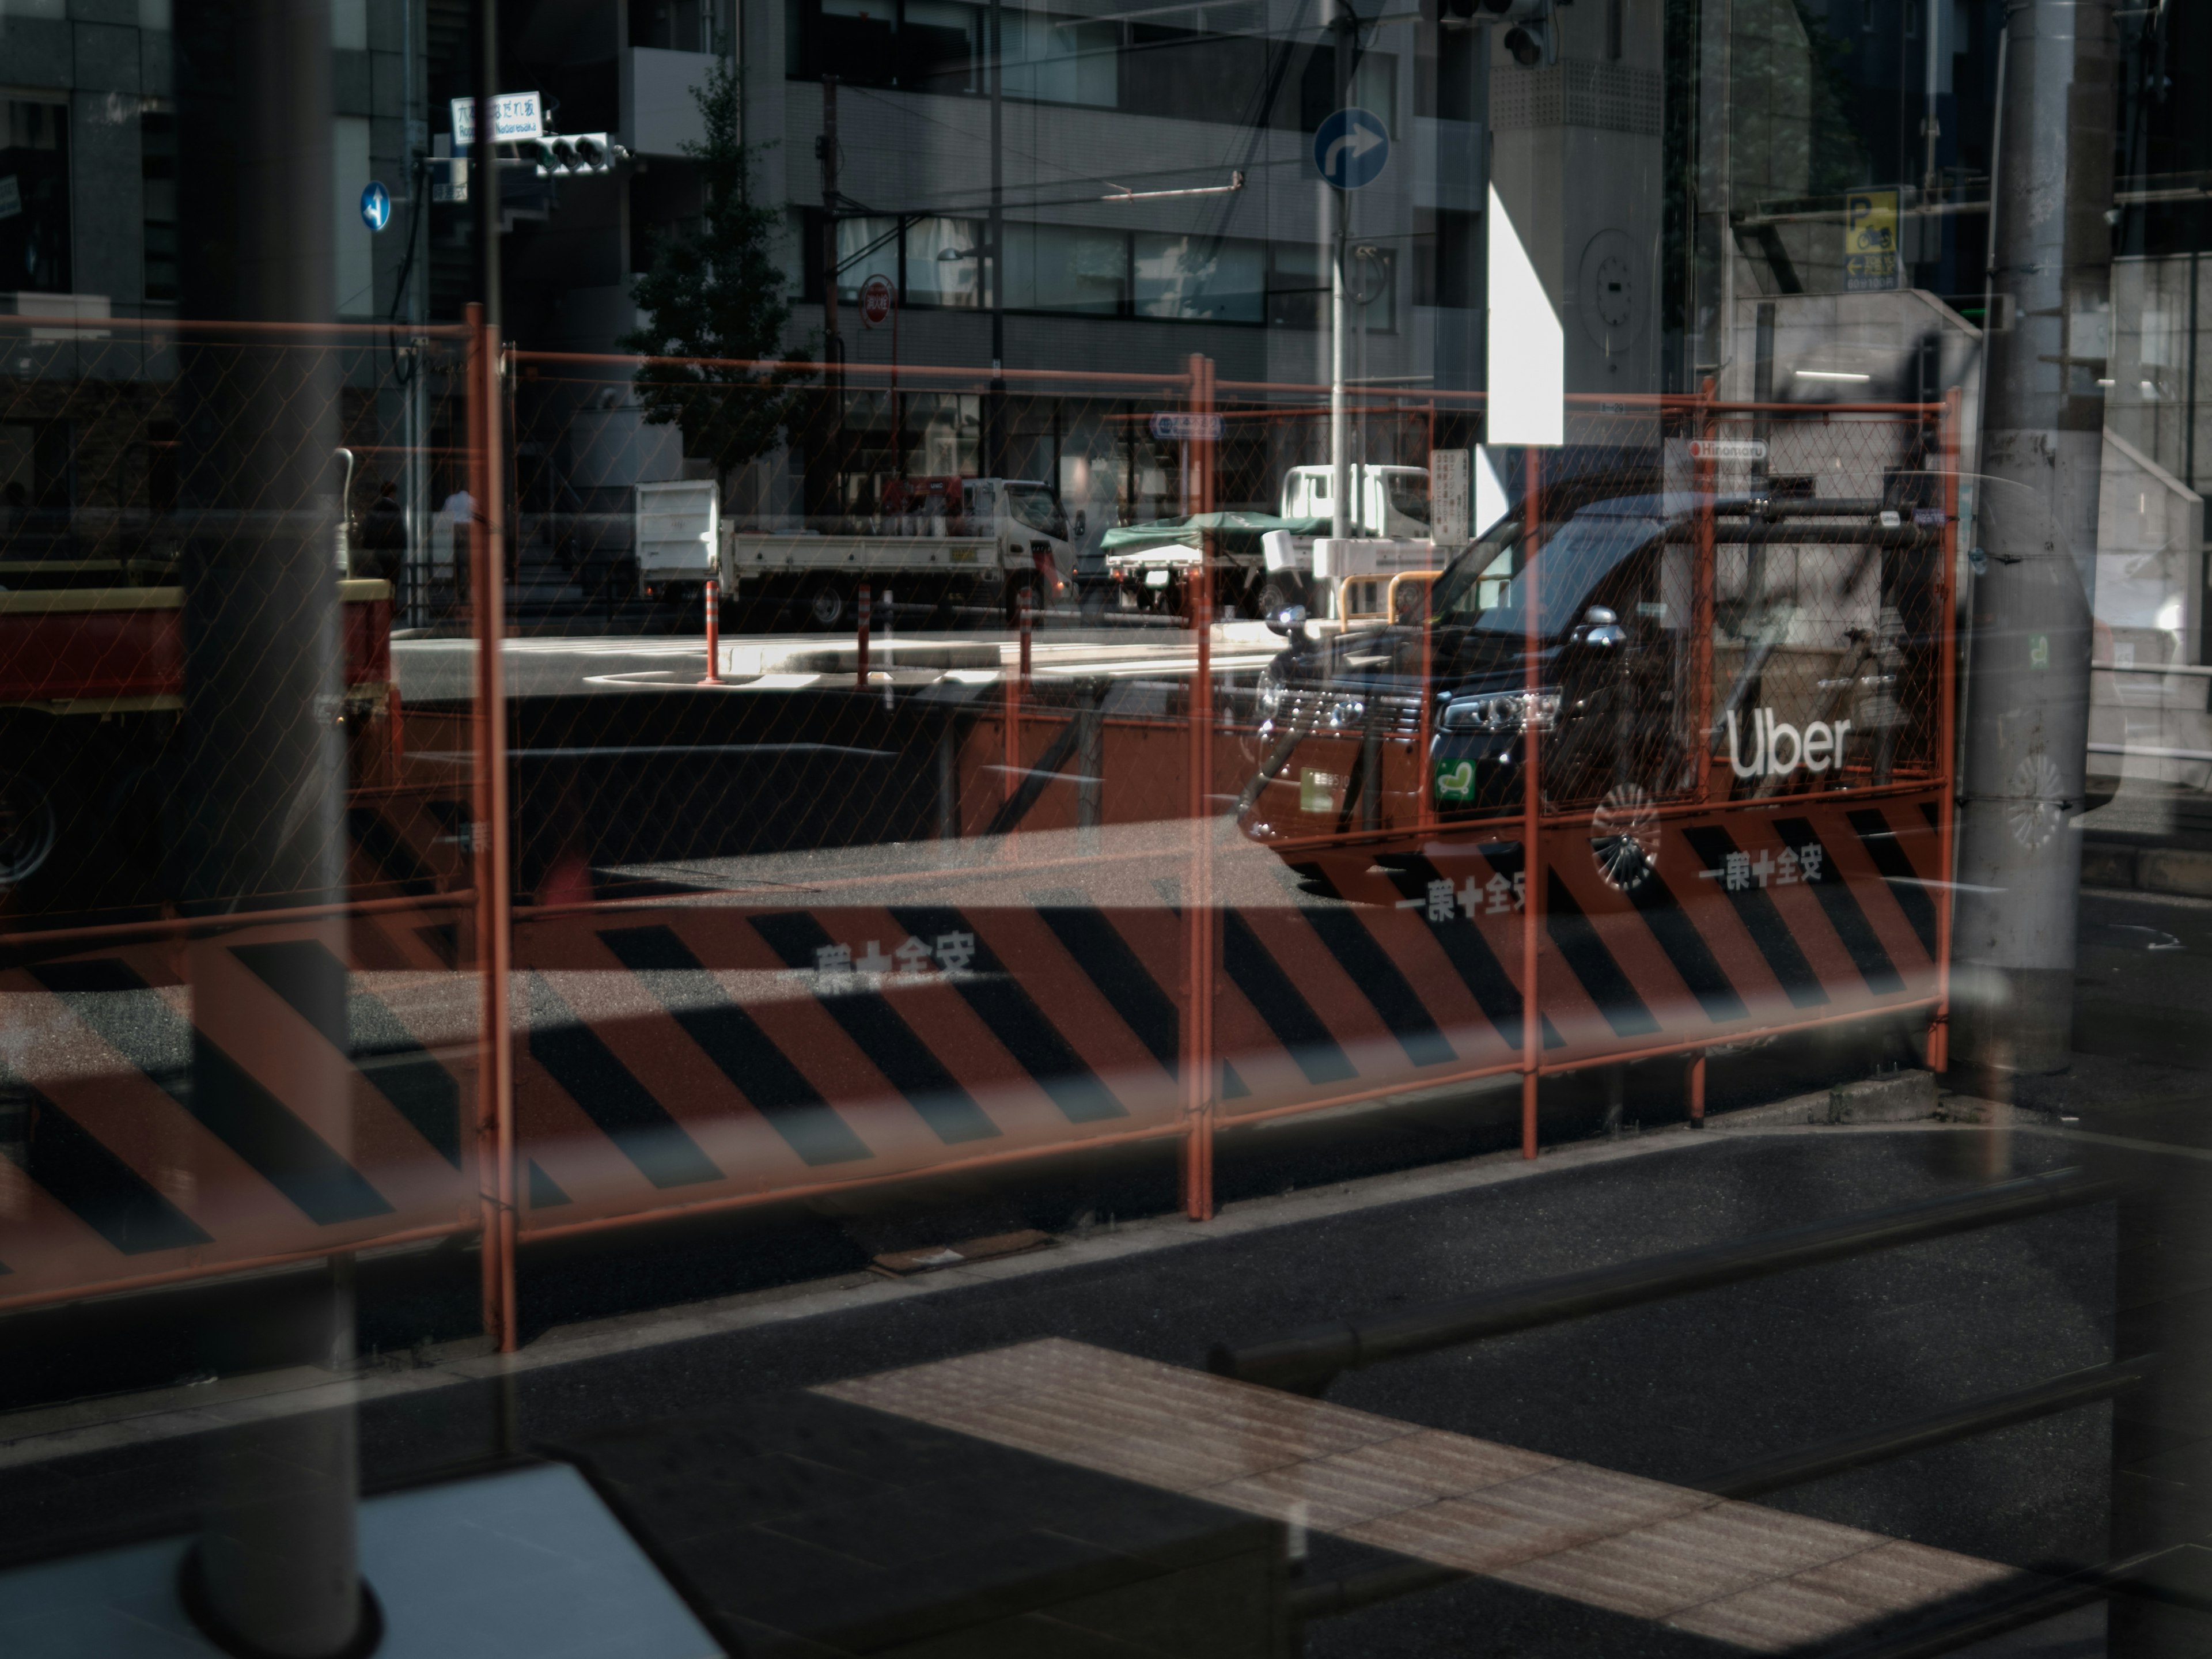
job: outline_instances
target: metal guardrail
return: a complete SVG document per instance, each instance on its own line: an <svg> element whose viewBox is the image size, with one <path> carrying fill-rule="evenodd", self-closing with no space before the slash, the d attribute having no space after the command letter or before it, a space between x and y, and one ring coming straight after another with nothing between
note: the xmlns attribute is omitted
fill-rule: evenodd
<svg viewBox="0 0 2212 1659"><path fill-rule="evenodd" d="M2089 666L2094 671L2143 675L2174 675L2212 678L2212 665L2159 664L2137 665L2093 660Z"/></svg>
<svg viewBox="0 0 2212 1659"><path fill-rule="evenodd" d="M2026 1571L1966 1602L1906 1626L1794 1651L1821 1659L1928 1659L2017 1630L2112 1595L2130 1595L2197 1612L2212 1612L2212 1602L2177 1585L2157 1581L2157 1570L2194 1547L2175 1544L2075 1571L2045 1574Z"/></svg>
<svg viewBox="0 0 2212 1659"><path fill-rule="evenodd" d="M1984 1397L1958 1407L1888 1425L1688 1483L1696 1488L1730 1498L1743 1499L1787 1488L2112 1397L2147 1381L2156 1364L2154 1357L2147 1356L2070 1372L2025 1389Z"/></svg>
<svg viewBox="0 0 2212 1659"><path fill-rule="evenodd" d="M1973 1191L1861 1212L1831 1221L1599 1268L1389 1315L1316 1324L1279 1339L1239 1347L1217 1345L1208 1355L1208 1369L1216 1374L1319 1395L1340 1372L1607 1311L2100 1201L2117 1196L2118 1183L2069 1170L2006 1182Z"/></svg>
<svg viewBox="0 0 2212 1659"><path fill-rule="evenodd" d="M1809 1266L2107 1200L2118 1195L2121 1183L2070 1169L1768 1234L1558 1278L1376 1319L1334 1322L1242 1349L1217 1346L1207 1361L1213 1373L1319 1395L1340 1371ZM1741 1500L2104 1400L2143 1383L2157 1362L2148 1355L2068 1373L2033 1385L1838 1438L1686 1484L1725 1498ZM2159 1594L2141 1581L2171 1551L2160 1551L2070 1574L2027 1572L1961 1605L1946 1606L1909 1625L1820 1644L1807 1652L1860 1659L1921 1659L2034 1623L2114 1593ZM1408 1560L1294 1589L1288 1611L1298 1621L1331 1618L1451 1583L1471 1575L1433 1562Z"/></svg>

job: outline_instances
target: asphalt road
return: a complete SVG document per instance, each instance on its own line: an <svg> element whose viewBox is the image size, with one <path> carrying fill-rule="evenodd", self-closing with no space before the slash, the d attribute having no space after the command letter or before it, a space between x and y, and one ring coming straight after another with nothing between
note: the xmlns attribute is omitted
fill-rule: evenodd
<svg viewBox="0 0 2212 1659"><path fill-rule="evenodd" d="M1965 1186L1975 1177L1976 1136L1917 1132L1784 1137L1715 1133L1636 1158L1068 1268L544 1367L512 1380L512 1432L525 1444L1043 1335L1060 1335L1191 1366L1215 1340L1261 1338L1328 1316L1382 1310L1772 1229ZM1330 1395L1340 1403L1674 1482L2104 1360L2111 1356L2115 1224L2104 1206L1601 1316L1345 1376ZM2015 1565L2095 1560L2104 1553L2111 1475L2110 1407L2093 1407L1763 1499L1779 1507ZM1720 1651L1634 1620L1479 1580L1316 1626L1307 1651L1332 1654L1708 1654ZM186 1522L203 1468L226 1430L0 1474L0 1553L79 1534L120 1505L141 1521ZM362 1410L365 1479L382 1486L484 1453L503 1410L497 1384L376 1401ZM2075 1148L2021 1136L2011 1151L2021 1170L2071 1162ZM1316 1541L1313 1574L1356 1571L1368 1559L1355 1547Z"/></svg>

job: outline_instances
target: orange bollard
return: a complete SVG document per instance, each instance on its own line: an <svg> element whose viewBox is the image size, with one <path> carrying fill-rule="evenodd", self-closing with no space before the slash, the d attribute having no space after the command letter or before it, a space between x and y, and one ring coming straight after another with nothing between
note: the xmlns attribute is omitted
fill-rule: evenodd
<svg viewBox="0 0 2212 1659"><path fill-rule="evenodd" d="M869 584L862 583L857 590L857 650L855 690L865 691L868 684L872 597Z"/></svg>
<svg viewBox="0 0 2212 1659"><path fill-rule="evenodd" d="M704 583L707 670L701 684L713 686L723 684L719 673L719 619L720 600L717 580L710 575Z"/></svg>

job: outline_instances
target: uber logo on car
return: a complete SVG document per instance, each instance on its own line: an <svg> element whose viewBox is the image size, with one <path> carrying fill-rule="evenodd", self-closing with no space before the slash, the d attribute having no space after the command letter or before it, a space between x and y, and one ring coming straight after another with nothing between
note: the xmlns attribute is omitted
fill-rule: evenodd
<svg viewBox="0 0 2212 1659"><path fill-rule="evenodd" d="M1849 720L1810 722L1802 732L1795 725L1777 721L1772 709L1762 706L1754 712L1753 753L1748 763L1742 759L1737 717L1732 709L1726 715L1729 760L1734 775L1739 779L1784 776L1802 763L1815 773L1842 764ZM1786 744L1787 760L1782 757Z"/></svg>

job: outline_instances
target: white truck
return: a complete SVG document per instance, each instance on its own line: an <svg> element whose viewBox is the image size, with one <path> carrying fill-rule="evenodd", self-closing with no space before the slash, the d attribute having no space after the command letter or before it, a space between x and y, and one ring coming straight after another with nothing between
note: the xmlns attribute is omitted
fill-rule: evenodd
<svg viewBox="0 0 2212 1659"><path fill-rule="evenodd" d="M1203 538L1212 536L1217 608L1267 618L1285 606L1309 603L1324 615L1326 597L1349 571L1334 567L1325 548L1316 558L1316 543L1327 538L1332 515L1334 477L1329 465L1292 466L1283 477L1278 517L1248 512L1223 513L1117 528L1106 536L1105 574L1121 610L1185 609ZM1354 500L1350 527L1353 541L1404 546L1410 569L1429 562L1425 550L1415 557L1411 544L1426 545L1431 537L1428 470L1404 465L1365 465L1352 468Z"/></svg>
<svg viewBox="0 0 2212 1659"><path fill-rule="evenodd" d="M873 531L863 534L731 532L721 537L720 580L749 616L830 629L853 623L858 587L866 582L877 595L890 587L902 605L925 602L942 614L978 605L999 604L1011 619L1024 590L1041 606L1072 604L1076 547L1060 504L1047 484L1031 480L939 478L890 480Z"/></svg>
<svg viewBox="0 0 2212 1659"><path fill-rule="evenodd" d="M707 577L714 572L714 556L720 538L718 487L712 480L640 483L635 486L634 547L640 593L645 598L677 600L700 597Z"/></svg>
<svg viewBox="0 0 2212 1659"><path fill-rule="evenodd" d="M1430 474L1426 468L1406 465L1361 465L1349 468L1354 499L1349 532L1354 538L1408 540L1427 539L1431 534ZM1326 520L1332 517L1334 480L1332 469L1327 464L1296 466L1286 471L1282 487L1281 515L1286 519L1312 518Z"/></svg>

